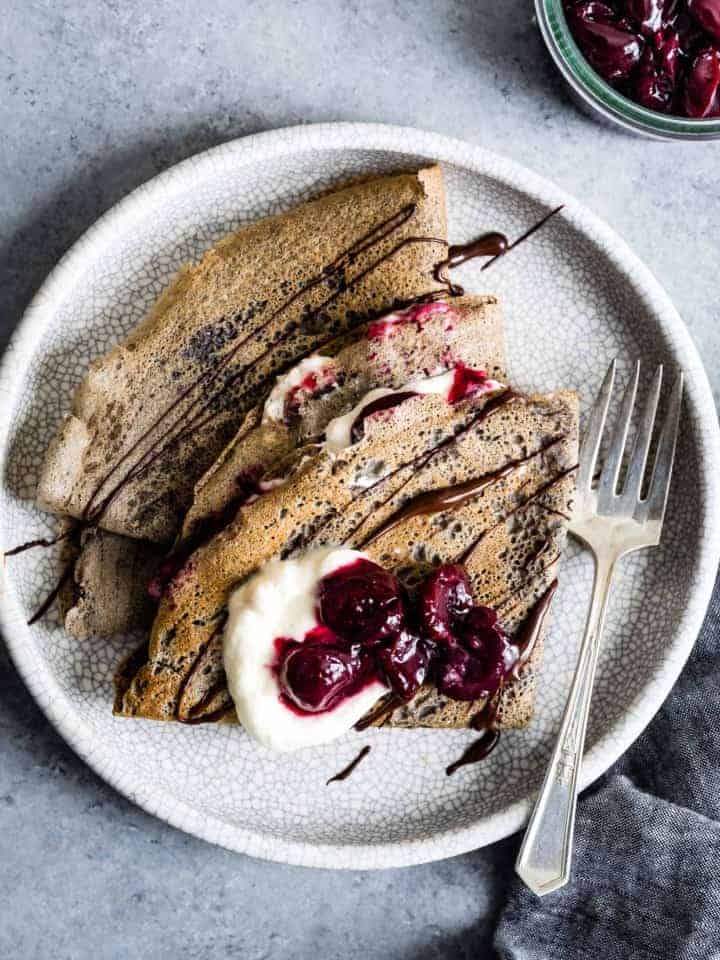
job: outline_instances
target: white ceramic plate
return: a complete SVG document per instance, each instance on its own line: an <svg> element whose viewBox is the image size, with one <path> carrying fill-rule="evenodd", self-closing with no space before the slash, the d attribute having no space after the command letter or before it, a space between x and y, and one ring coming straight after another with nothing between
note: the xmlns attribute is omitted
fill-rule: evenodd
<svg viewBox="0 0 720 960"><path fill-rule="evenodd" d="M456 274L471 290L497 292L504 300L511 379L522 389L576 388L586 410L612 356L620 356L622 377L635 356L685 370L687 391L679 454L663 545L625 560L612 599L582 774L583 786L599 776L637 737L667 695L692 647L709 599L720 552L720 452L712 397L701 363L683 323L656 280L612 231L558 188L510 162L464 143L410 129L373 125L333 124L282 130L228 143L182 163L137 190L97 222L61 261L36 296L5 358L0 379L3 457L0 497L0 542L6 548L53 530L54 522L33 507L33 493L43 452L90 361L105 351L136 323L179 267L238 225L290 206L352 174L386 172L441 161L447 177L451 241L462 242L492 228L516 237L550 208L564 202L565 210L525 244L482 274L471 264ZM75 750L106 780L146 809L184 830L238 851L297 864L336 867L386 867L446 857L498 840L522 826L551 748L581 633L593 573L587 554L573 544L563 564L535 722L528 730L504 735L490 759L448 778L443 771L474 735L462 732L372 731L281 759L258 747L238 728L187 727L114 719L110 712L112 671L132 638L78 644L65 637L55 618L28 629L24 622L58 573L58 557L51 551L30 551L7 560L3 625L13 658L38 703ZM374 749L349 780L326 787L324 782L369 742Z"/></svg>

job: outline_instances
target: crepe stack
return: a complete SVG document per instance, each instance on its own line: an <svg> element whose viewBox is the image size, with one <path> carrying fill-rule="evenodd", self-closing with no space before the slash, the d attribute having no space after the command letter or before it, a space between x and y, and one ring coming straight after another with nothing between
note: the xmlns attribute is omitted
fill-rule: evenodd
<svg viewBox="0 0 720 960"><path fill-rule="evenodd" d="M52 512L77 518L94 529L167 545L172 544L192 499L194 485L233 437L248 411L269 392L276 376L303 357L367 320L422 295L432 296L445 288L434 276L435 263L445 255L447 234L444 187L439 166L413 173L371 179L249 225L208 251L197 266L184 268L129 337L92 365L75 396L72 410L47 451L37 492L39 506ZM66 627L77 635L104 634L138 625L145 614L130 570L139 568L152 551L99 534L94 535L94 550L76 564L74 583L65 591ZM109 578L127 613L124 624L103 600ZM124 551L143 554L126 565L98 564L98 557Z"/></svg>
<svg viewBox="0 0 720 960"><path fill-rule="evenodd" d="M48 455L39 492L44 505L92 524L93 550L107 536L170 544L170 573L149 638L118 670L114 708L117 715L190 723L236 720L223 669L222 642L228 599L234 588L268 559L296 557L317 546L340 544L366 551L373 560L394 571L410 590L439 562L465 563L477 602L495 608L510 636L519 636L552 588L570 517L578 443L577 397L568 391L526 397L508 388L499 306L493 297L458 297L437 268L447 253L442 173L434 167L416 174L370 180L247 228L209 252L199 266L183 273L130 338L94 366L80 390L73 410ZM487 371L487 388L451 404L441 395L407 395L396 407L366 421L363 436L338 453L324 444L325 427L377 386L392 389L459 365ZM468 727L487 705L450 700L428 684L408 703L390 706L376 721L400 727ZM544 626L529 656L502 689L496 720L502 728L526 725L532 715ZM80 565L85 587L74 596L67 624L97 622L103 563ZM283 384L304 385L288 408ZM272 406L277 390L285 405ZM125 603L134 614L144 605Z"/></svg>

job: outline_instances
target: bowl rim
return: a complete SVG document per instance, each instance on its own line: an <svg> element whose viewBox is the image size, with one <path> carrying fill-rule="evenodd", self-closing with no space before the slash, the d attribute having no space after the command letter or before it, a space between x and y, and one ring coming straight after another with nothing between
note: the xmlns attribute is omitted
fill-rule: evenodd
<svg viewBox="0 0 720 960"><path fill-rule="evenodd" d="M494 177L530 194L548 207L566 204L563 214L575 228L591 232L605 255L642 290L648 310L672 339L673 351L681 354L686 374L686 402L692 414L715 410L712 393L700 356L683 321L658 280L614 230L581 203L549 181L516 162L462 140L409 127L371 123L340 122L294 126L234 139L190 157L141 185L99 218L62 258L35 295L0 362L0 439L0 476L4 475L11 421L17 395L26 386L21 372L34 352L39 330L49 325L69 286L83 273L87 256L97 256L117 231L130 229L147 214L148 204L187 192L186 178L230 162L241 166L309 150L391 151L464 167L475 173ZM521 829L527 818L534 798L529 794L475 822L404 840L349 845L307 842L264 834L205 813L185 801L167 795L118 768L97 742L93 729L77 713L55 677L48 672L34 644L28 643L23 613L0 571L0 624L11 657L34 699L75 752L104 780L149 813L182 830L234 851L282 863L326 868L369 869L412 865L461 854L501 839ZM711 597L720 555L720 512L708 507L720 501L720 425L706 413L700 438L703 470L704 535L699 542L693 595L676 630L674 643L633 701L584 755L579 788L584 789L610 767L643 731L670 692L693 647Z"/></svg>
<svg viewBox="0 0 720 960"><path fill-rule="evenodd" d="M561 0L535 0L536 19L543 39L559 71L577 96L590 108L608 120L634 133L657 139L706 141L720 138L720 119L691 119L653 111L636 103L617 91L601 78L589 64L574 39L568 25Z"/></svg>

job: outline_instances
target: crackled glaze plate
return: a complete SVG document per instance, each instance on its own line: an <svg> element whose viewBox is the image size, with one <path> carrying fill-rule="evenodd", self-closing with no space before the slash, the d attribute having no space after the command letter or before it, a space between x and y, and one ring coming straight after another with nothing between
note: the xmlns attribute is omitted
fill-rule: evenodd
<svg viewBox="0 0 720 960"><path fill-rule="evenodd" d="M5 548L54 531L56 521L35 509L32 498L43 453L89 363L132 329L178 269L228 232L262 215L283 210L351 176L442 163L446 174L451 242L464 242L491 228L516 238L550 209L564 202L566 208L533 237L482 274L475 263L455 274L472 291L497 293L504 304L511 381L522 390L577 389L586 412L611 357L619 356L622 380L635 357L685 370L687 387L683 426L663 545L625 559L612 597L582 772L583 786L599 776L635 739L664 700L689 654L708 602L720 552L720 447L712 397L699 357L681 320L657 281L616 235L575 200L523 168L468 144L413 130L373 125L334 124L288 129L230 142L180 164L137 190L97 222L61 261L36 296L4 359L0 382L3 455L0 495L0 543ZM589 556L573 543L561 567L535 720L526 731L506 733L488 760L447 777L444 770L474 735L460 731L370 731L280 758L253 744L239 727L187 727L113 718L110 711L112 668L138 638L78 643L64 636L56 615L29 629L24 623L58 575L59 557L51 550L31 550L6 561L2 626L10 651L32 694L67 741L105 779L148 811L197 836L255 856L312 866L369 868L402 865L446 857L495 841L522 827L550 752L575 660L593 576ZM373 749L349 780L326 786L326 781L368 743Z"/></svg>

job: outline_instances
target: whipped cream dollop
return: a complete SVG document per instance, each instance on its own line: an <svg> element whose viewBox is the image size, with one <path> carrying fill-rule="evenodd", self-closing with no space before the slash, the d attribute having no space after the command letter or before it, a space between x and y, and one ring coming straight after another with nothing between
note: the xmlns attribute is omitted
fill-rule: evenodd
<svg viewBox="0 0 720 960"><path fill-rule="evenodd" d="M309 631L318 626L318 588L320 581L330 573L366 556L361 551L330 547L310 551L301 558L287 560L271 559L233 592L230 599L228 617L224 633L223 655L229 691L234 701L239 720L248 733L262 744L276 751L289 751L330 741L348 731L388 690L380 680L371 680L357 692L344 698L333 708L321 713L305 713L292 709L283 698L276 667L278 638L302 643Z"/></svg>
<svg viewBox="0 0 720 960"><path fill-rule="evenodd" d="M262 423L283 422L286 416L289 402L301 391L314 392L319 387L328 385L335 380L329 367L332 362L331 358L319 355L312 355L304 359L293 367L284 375L278 378L265 403L262 418Z"/></svg>

